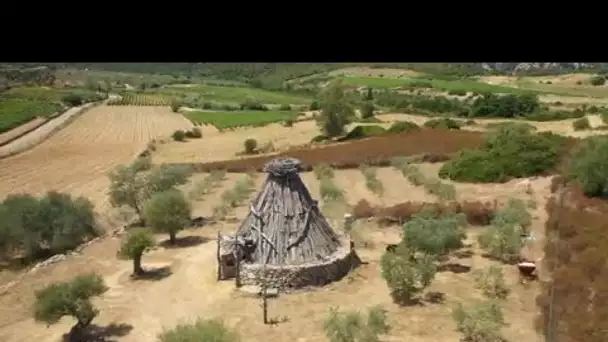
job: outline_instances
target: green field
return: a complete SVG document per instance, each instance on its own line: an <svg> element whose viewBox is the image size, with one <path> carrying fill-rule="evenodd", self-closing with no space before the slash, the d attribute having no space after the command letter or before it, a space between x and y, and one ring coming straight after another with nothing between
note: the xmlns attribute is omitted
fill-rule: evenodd
<svg viewBox="0 0 608 342"><path fill-rule="evenodd" d="M482 93L486 92L497 93L512 93L516 94L531 93L547 93L549 91L521 89L484 83L469 79L447 80L424 78L404 78L400 79L371 77L341 77L342 82L347 85L359 85L377 88L418 87L422 88L427 87L447 92L452 91L460 91Z"/></svg>
<svg viewBox="0 0 608 342"><path fill-rule="evenodd" d="M0 99L0 133L10 130L33 119L38 116L46 117L58 112L61 108L60 104L51 102L35 101L24 99Z"/></svg>
<svg viewBox="0 0 608 342"><path fill-rule="evenodd" d="M226 112L217 111L201 112L196 111L184 113L184 116L196 124L205 124L212 125L220 129L226 129L244 126L261 126L272 123L282 122L290 119L295 120L299 114L295 112L283 111L224 111Z"/></svg>
<svg viewBox="0 0 608 342"><path fill-rule="evenodd" d="M205 101L212 101L226 103L233 103L237 104L243 102L247 99L253 99L265 104L309 104L312 100L306 97L284 93L274 92L260 89L244 87L227 86L197 85L190 86L170 86L160 89L159 92L177 96L183 94L186 96L198 96L204 98Z"/></svg>

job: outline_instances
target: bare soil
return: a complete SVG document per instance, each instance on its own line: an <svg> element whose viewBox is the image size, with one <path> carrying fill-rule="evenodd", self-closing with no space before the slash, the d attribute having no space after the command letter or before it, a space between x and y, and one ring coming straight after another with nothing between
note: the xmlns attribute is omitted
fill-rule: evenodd
<svg viewBox="0 0 608 342"><path fill-rule="evenodd" d="M233 232L247 213L247 206L236 208L233 221L181 232L178 237L201 236L203 240L186 247L171 249L160 248L144 255L143 266L149 269L168 267L172 274L162 279L133 281L128 278L132 266L129 261L116 260L120 239L106 238L86 248L82 255L70 256L67 260L27 275L0 297L0 340L10 342L32 341L53 342L70 329L73 322L67 318L50 327L34 322L29 311L34 299L34 291L52 282L67 280L80 273L95 271L103 275L111 290L94 300L101 313L94 322L102 327L112 323L132 325L133 329L124 336L114 337L119 342L137 342L152 341L163 328L200 317L204 318L219 317L240 332L244 341L251 342L269 339L279 341L326 341L322 329L323 320L331 307L361 310L375 304L383 305L388 311L393 331L382 341L458 341L460 336L451 317L451 308L458 302L471 303L482 298L469 273L440 272L428 290L445 294L444 304L425 302L420 306L400 307L392 303L387 287L380 274L379 261L386 245L400 240L399 227L378 228L373 222L358 221L355 226L367 243L357 249L366 264L339 282L313 291L284 294L270 301L269 316L288 321L272 326L263 326L259 300L234 290L233 281L215 282L215 238L218 231ZM405 201L433 201L421 188L411 185L398 173L390 169L379 169L377 174L387 190L384 196L372 195L362 183L363 178L358 170L336 171L335 180L344 189L348 204L364 198L388 205ZM535 304L537 284L522 285L518 283L517 271L514 266L503 266L512 294L503 304L508 325L503 332L510 341L542 341L532 327L537 310ZM498 198L501 202L512 196L537 201L537 209L533 210L535 236L542 238L545 202L549 192L550 178L540 178L527 181L515 181L500 185L479 185L457 184L459 199L474 200ZM229 174L218 188L194 204L195 215L209 215L212 207L217 204L222 191L231 187L244 174ZM476 269L495 263L482 257L474 238L483 228L468 228L468 241L473 256L455 260L461 264ZM311 172L301 175L314 197L318 197L318 183ZM439 164L421 164L421 169L429 176L436 174ZM16 279L18 274L3 271L0 275L0 284ZM339 230L342 213L328 213L330 221ZM196 175L183 190L188 191L206 175ZM535 246L543 241L538 238L531 247L531 258L541 258ZM258 190L265 177L261 175L255 180ZM159 235L158 240L165 240L165 236Z"/></svg>
<svg viewBox="0 0 608 342"><path fill-rule="evenodd" d="M38 127L47 122L47 118L41 117L37 117L23 124L8 131L0 133L0 145L3 145L12 140L20 136L29 131Z"/></svg>

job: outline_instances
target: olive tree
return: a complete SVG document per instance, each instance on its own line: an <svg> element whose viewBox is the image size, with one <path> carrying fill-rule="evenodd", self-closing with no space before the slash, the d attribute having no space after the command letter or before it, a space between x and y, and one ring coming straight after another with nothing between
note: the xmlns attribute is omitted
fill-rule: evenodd
<svg viewBox="0 0 608 342"><path fill-rule="evenodd" d="M34 318L36 321L43 322L50 325L56 323L64 316L73 316L77 321L76 325L70 331L70 340L83 340L82 336L86 329L98 314L98 310L95 309L90 301L91 297L99 295L103 293L108 289L104 283L103 279L100 275L94 274L89 274L76 277L68 282L57 283L49 285L35 294L36 298L34 306Z"/></svg>
<svg viewBox="0 0 608 342"><path fill-rule="evenodd" d="M384 334L389 332L391 328L387 321L387 311L380 306L375 306L368 309L367 317L364 317L361 312L354 311L340 312L333 308L330 312L329 316L325 319L323 327L330 342L379 342L379 335Z"/></svg>
<svg viewBox="0 0 608 342"><path fill-rule="evenodd" d="M148 225L157 231L169 234L171 244L176 243L176 233L181 230L190 223L191 215L191 206L182 192L176 189L170 189L165 191L154 194L146 203L144 209L144 217Z"/></svg>
<svg viewBox="0 0 608 342"><path fill-rule="evenodd" d="M466 222L466 218L461 214L446 215L439 217L430 212L425 212L416 215L404 225L403 232L403 241L408 247L414 251L423 253L438 257L442 257L451 251L461 248L463 245L463 241L466 236L464 232L463 227Z"/></svg>
<svg viewBox="0 0 608 342"><path fill-rule="evenodd" d="M317 116L317 123L326 137L335 137L344 133L345 126L350 123L355 116L355 113L353 107L346 98L344 86L338 82L331 82L323 91L320 95L320 104L321 112L319 116Z"/></svg>
<svg viewBox="0 0 608 342"><path fill-rule="evenodd" d="M394 251L388 251L382 256L381 265L382 275L391 291L391 295L396 302L400 304L404 304L411 303L415 296L430 284L436 273L435 259L431 256L426 254L415 255L414 251L401 243Z"/></svg>
<svg viewBox="0 0 608 342"><path fill-rule="evenodd" d="M587 196L608 198L608 137L602 136L586 138L574 153L571 159L569 170L569 175L580 183L583 191Z"/></svg>
<svg viewBox="0 0 608 342"><path fill-rule="evenodd" d="M141 266L141 259L144 252L149 248L155 246L155 241L153 235L148 230L140 229L129 233L126 239L123 240L119 252L119 256L123 258L133 260L133 275L136 276L143 274L144 272Z"/></svg>
<svg viewBox="0 0 608 342"><path fill-rule="evenodd" d="M146 157L141 157L130 165L123 165L119 166L109 174L110 184L109 195L112 206L117 207L126 206L134 210L140 219L144 221L143 209L145 202L151 198L153 194L165 191L186 183L190 175L190 169L185 167L169 165L164 165L152 167L150 158Z"/></svg>

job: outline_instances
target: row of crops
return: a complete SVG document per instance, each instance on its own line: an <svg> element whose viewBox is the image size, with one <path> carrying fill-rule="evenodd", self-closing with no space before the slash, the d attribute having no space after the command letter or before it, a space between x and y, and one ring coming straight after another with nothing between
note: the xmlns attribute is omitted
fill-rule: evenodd
<svg viewBox="0 0 608 342"><path fill-rule="evenodd" d="M126 93L119 98L109 100L107 104L114 106L166 106L170 105L171 101L171 97L153 94L131 93Z"/></svg>
<svg viewBox="0 0 608 342"><path fill-rule="evenodd" d="M184 114L188 119L196 125L212 125L221 130L247 126L262 126L273 123L284 122L291 120L296 120L298 116L298 112L282 111L216 111L200 112L194 111L185 113Z"/></svg>
<svg viewBox="0 0 608 342"><path fill-rule="evenodd" d="M103 96L93 91L79 88L73 88L59 89L47 87L16 87L8 90L0 94L0 133L13 129L37 117L48 117L63 110L67 107L78 105L88 102L103 100Z"/></svg>
<svg viewBox="0 0 608 342"><path fill-rule="evenodd" d="M62 106L58 103L33 100L19 99L0 99L0 133L10 130L37 117L47 117L61 110Z"/></svg>

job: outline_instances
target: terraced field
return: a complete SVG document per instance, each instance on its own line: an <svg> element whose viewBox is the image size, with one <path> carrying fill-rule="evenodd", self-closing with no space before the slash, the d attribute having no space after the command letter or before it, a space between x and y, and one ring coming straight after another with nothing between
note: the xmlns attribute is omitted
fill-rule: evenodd
<svg viewBox="0 0 608 342"><path fill-rule="evenodd" d="M87 196L103 209L106 202L107 172L118 164L127 163L143 150L151 139L161 136L166 137L176 129L192 127L190 122L181 116L173 114L168 107L118 107L98 106L83 114L68 126L29 151L0 160L0 195L5 196L9 194L22 192L38 194L51 190L67 191L74 194Z"/></svg>

